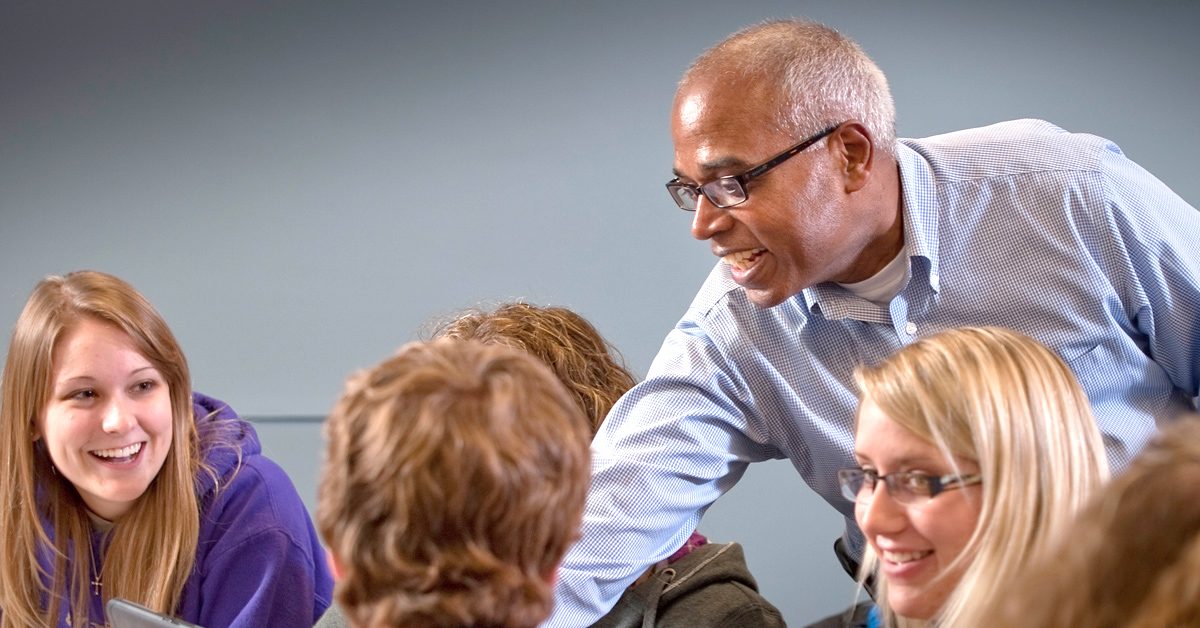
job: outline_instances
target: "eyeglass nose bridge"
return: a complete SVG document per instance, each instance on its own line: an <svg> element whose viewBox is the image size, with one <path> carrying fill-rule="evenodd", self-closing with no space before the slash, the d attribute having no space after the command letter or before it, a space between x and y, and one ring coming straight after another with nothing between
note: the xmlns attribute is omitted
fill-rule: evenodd
<svg viewBox="0 0 1200 628"><path fill-rule="evenodd" d="M904 486L899 477L890 474L884 475L863 472L860 478L860 488L855 494L855 501L864 505L873 503L877 496L881 485L886 485L889 498L898 504L905 506L919 505L922 501L922 497L927 497L915 492Z"/></svg>
<svg viewBox="0 0 1200 628"><path fill-rule="evenodd" d="M888 496L892 500L898 504L907 506L912 504L917 496L901 484L895 476L888 475L876 477L871 487L871 491L867 501L873 503L878 496L881 486L886 487Z"/></svg>

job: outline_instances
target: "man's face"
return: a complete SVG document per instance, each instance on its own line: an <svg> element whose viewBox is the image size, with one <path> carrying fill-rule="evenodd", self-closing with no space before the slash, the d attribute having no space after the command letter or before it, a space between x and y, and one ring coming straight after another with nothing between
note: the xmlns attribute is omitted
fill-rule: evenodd
<svg viewBox="0 0 1200 628"><path fill-rule="evenodd" d="M747 200L739 205L721 210L702 197L693 216L692 233L695 238L710 241L712 252L730 266L732 276L758 307L773 307L810 286L827 281L857 281L855 265L873 227L852 212L843 178L844 159L836 139L828 138L746 184ZM773 120L775 98L749 81L738 85L712 85L703 83L685 88L677 94L672 115L675 173L682 182L700 185L724 175L737 175L757 165L802 140L779 129Z"/></svg>

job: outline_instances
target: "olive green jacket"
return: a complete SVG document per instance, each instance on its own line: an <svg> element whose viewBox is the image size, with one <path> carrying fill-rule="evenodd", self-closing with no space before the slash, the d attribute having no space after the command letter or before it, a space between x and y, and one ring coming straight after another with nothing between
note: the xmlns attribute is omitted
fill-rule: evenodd
<svg viewBox="0 0 1200 628"><path fill-rule="evenodd" d="M650 578L626 592L610 612L592 628L632 628L636 627L699 628L736 626L749 628L785 626L780 611L758 593L757 584L746 564L742 547L738 543L718 544L709 543L699 547L664 568L657 569Z"/></svg>

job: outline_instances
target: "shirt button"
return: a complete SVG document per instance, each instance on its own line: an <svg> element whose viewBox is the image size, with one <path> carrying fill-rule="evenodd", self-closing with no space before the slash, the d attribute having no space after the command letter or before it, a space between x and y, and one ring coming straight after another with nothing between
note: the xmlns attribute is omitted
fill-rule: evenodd
<svg viewBox="0 0 1200 628"><path fill-rule="evenodd" d="M913 322L909 321L905 326L905 330L908 335L915 335L917 331L917 325Z"/></svg>

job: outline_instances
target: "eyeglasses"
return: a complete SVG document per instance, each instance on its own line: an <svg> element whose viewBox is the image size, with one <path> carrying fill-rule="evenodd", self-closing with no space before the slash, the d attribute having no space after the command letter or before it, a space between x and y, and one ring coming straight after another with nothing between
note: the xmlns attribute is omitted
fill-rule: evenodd
<svg viewBox="0 0 1200 628"><path fill-rule="evenodd" d="M695 211L701 194L718 208L733 207L746 201L748 197L745 186L750 181L760 176L816 143L836 130L842 124L838 124L828 128L775 156L763 163L737 175L724 176L699 186L685 183L676 178L665 184L667 190L679 208L686 211Z"/></svg>
<svg viewBox="0 0 1200 628"><path fill-rule="evenodd" d="M843 496L849 500L864 504L870 503L874 497L878 481L882 480L886 483L891 497L901 504L910 505L919 505L935 497L945 491L982 483L982 475L976 474L933 476L917 471L905 471L882 475L873 470L866 470L859 468L838 470L838 477Z"/></svg>

